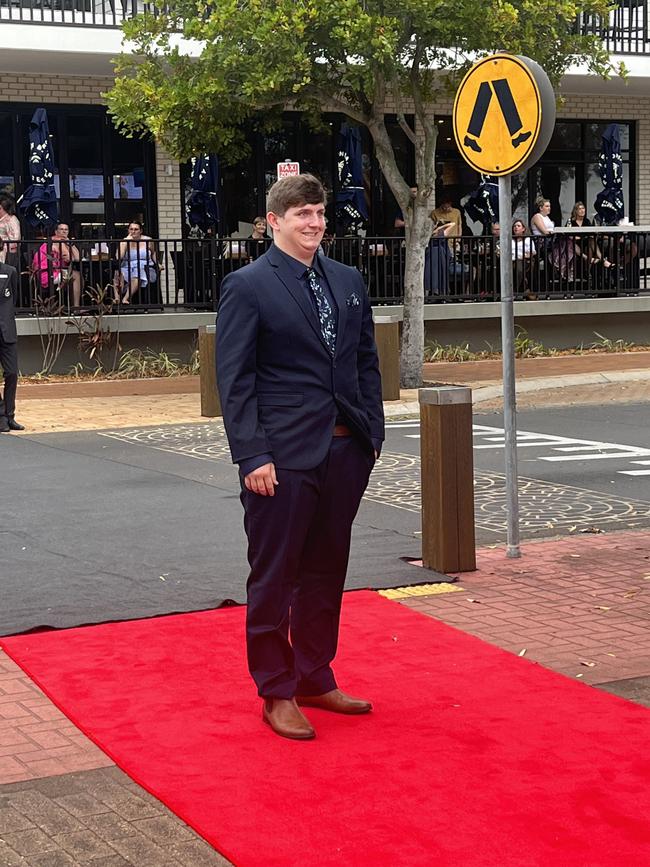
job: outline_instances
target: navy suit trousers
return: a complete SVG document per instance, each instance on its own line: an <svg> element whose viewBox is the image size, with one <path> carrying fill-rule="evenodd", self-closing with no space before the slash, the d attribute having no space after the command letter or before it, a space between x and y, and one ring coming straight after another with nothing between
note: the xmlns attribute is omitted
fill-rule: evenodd
<svg viewBox="0 0 650 867"><path fill-rule="evenodd" d="M248 602L246 632L249 669L262 697L290 698L296 695L320 695L337 687L331 666L337 647L341 602L350 548L351 529L375 459L354 437L335 437L325 458L316 468L304 471L276 469L278 483L273 498L252 493L242 485L241 499L245 510L244 524L248 539L248 558L251 570L247 585Z"/></svg>
<svg viewBox="0 0 650 867"><path fill-rule="evenodd" d="M15 342L11 343L5 343L0 337L0 366L3 370L4 380L4 390L0 400L0 416L4 415L10 418L14 418L18 375L18 368L17 345Z"/></svg>

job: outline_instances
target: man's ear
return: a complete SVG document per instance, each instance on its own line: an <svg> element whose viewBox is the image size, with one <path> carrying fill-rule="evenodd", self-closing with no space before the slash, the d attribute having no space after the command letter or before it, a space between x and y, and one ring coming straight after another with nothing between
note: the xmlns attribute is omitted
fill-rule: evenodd
<svg viewBox="0 0 650 867"><path fill-rule="evenodd" d="M278 228L279 224L279 217L273 212L268 212L266 218L268 223L275 232Z"/></svg>

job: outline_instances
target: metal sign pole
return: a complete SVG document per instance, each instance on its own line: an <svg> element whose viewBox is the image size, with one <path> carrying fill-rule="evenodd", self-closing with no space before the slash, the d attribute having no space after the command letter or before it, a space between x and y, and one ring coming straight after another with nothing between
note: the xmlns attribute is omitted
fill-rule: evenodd
<svg viewBox="0 0 650 867"><path fill-rule="evenodd" d="M506 499L507 511L507 543L506 556L510 558L520 558L517 452L516 401L515 372L513 280L512 257L512 240L511 175L499 177L500 268L501 288L501 315L503 378L503 404L504 414L505 448Z"/></svg>
<svg viewBox="0 0 650 867"><path fill-rule="evenodd" d="M516 422L516 402L514 356L514 314L511 221L511 174L522 172L537 163L549 144L555 124L555 93L548 77L540 66L529 58L501 52L478 60L466 74L457 90L453 111L453 126L456 143L463 158L475 171L499 177L501 308L502 330L507 528L506 556L512 558L520 557Z"/></svg>

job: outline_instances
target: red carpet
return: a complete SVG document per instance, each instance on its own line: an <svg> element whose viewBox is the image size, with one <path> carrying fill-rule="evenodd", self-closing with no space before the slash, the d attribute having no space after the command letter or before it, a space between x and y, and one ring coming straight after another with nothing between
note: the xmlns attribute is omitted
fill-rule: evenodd
<svg viewBox="0 0 650 867"><path fill-rule="evenodd" d="M650 712L545 670L369 592L346 594L338 670L342 687L374 698L377 710L369 717L347 718L310 710L319 737L311 743L280 740L260 721L260 706L245 670L243 644L244 609L238 608L6 638L1 644L80 728L90 735L129 775L164 802L237 865L426 865L464 867L593 867L650 864Z"/></svg>

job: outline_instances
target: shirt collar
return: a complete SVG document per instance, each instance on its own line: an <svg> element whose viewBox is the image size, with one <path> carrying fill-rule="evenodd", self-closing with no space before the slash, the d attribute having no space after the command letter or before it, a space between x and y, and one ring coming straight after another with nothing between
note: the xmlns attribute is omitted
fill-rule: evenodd
<svg viewBox="0 0 650 867"><path fill-rule="evenodd" d="M276 253L282 258L293 274L298 279L304 279L307 269L306 265L282 250L276 245L275 248ZM325 277L318 252L315 255L311 266L320 277Z"/></svg>

